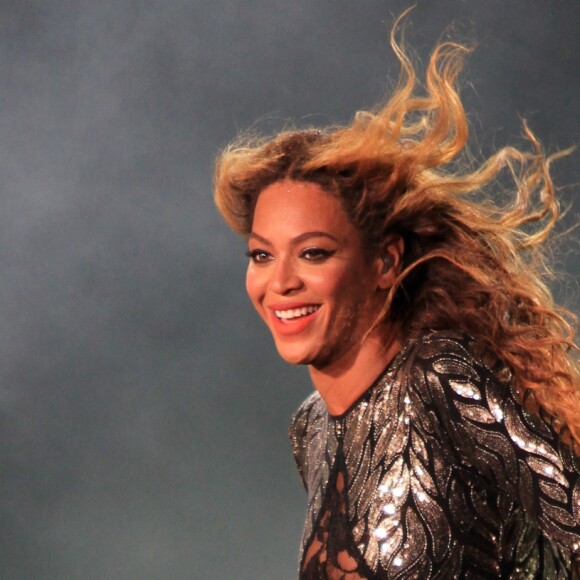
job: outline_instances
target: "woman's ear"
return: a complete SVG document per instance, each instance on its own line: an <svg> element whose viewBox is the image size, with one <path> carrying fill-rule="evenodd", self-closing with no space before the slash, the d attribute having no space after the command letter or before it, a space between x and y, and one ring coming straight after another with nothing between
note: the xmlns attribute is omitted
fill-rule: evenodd
<svg viewBox="0 0 580 580"><path fill-rule="evenodd" d="M401 270L401 264L404 252L404 242L402 236L393 236L387 240L380 257L381 262L378 283L379 289L389 289L393 284Z"/></svg>

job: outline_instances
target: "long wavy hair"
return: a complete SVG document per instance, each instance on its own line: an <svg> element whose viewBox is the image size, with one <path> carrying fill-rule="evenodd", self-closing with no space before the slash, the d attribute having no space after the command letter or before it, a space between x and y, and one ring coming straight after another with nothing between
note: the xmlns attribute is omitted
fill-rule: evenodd
<svg viewBox="0 0 580 580"><path fill-rule="evenodd" d="M215 173L215 201L229 227L242 235L250 234L256 201L264 187L283 179L313 182L339 198L370 252L377 252L392 235L403 237L405 250L402 268L380 314L380 320L397 320L408 338L430 329L456 329L473 336L508 365L525 407L551 421L564 440L580 444L580 366L574 336L574 314L556 305L545 282L550 276L547 242L559 216L559 205L549 170L552 161L567 151L546 157L539 142L524 121L523 132L529 143L528 151L506 146L478 166L465 152L469 126L456 85L468 48L455 42L440 42L430 56L424 85L418 84L415 69L402 44L396 40L396 24L391 33L391 45L401 65L399 83L386 103L371 111L358 112L349 126L283 131L270 138L244 135L224 150L217 159ZM511 196L506 198L504 175L511 175Z"/></svg>

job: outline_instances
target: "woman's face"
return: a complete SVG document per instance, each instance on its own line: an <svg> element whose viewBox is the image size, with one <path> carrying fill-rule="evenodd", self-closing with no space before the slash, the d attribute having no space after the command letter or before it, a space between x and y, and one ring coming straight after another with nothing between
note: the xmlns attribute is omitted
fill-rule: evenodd
<svg viewBox="0 0 580 580"><path fill-rule="evenodd" d="M287 361L294 364L308 364L323 368L358 349L365 334L373 324L385 297L383 263L380 258L368 258L365 254L360 234L352 224L337 198L310 182L280 181L265 188L260 194L256 204L251 233L248 240L250 260L247 272L246 287L254 306L271 331L280 355Z"/></svg>

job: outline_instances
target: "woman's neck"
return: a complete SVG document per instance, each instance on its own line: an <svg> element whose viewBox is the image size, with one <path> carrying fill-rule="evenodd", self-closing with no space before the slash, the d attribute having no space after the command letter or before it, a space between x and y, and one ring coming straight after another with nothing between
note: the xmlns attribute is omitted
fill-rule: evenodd
<svg viewBox="0 0 580 580"><path fill-rule="evenodd" d="M330 415L336 416L341 415L350 408L355 401L368 389L400 350L402 345L396 334L393 334L393 338L386 340L377 336L368 338L358 351L347 360L342 358L334 363L323 368L309 367L310 374L313 384L325 402Z"/></svg>

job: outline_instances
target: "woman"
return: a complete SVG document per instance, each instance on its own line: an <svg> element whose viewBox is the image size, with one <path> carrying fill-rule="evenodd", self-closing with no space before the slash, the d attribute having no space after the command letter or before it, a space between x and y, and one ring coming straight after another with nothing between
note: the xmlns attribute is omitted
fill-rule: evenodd
<svg viewBox="0 0 580 580"><path fill-rule="evenodd" d="M389 102L375 112L359 113L347 128L283 132L267 140L244 139L222 152L216 167L216 202L228 225L248 239L247 292L273 335L279 354L290 363L308 365L316 391L302 404L291 423L291 438L298 467L308 494L308 512L303 536L299 572L301 578L568 578L580 553L580 461L574 450L580 442L579 365L568 312L555 306L542 278L548 273L543 249L559 213L547 160L532 132L525 126L532 152L505 148L474 170L465 171L466 118L455 85L466 48L453 43L442 43L434 50L428 67L424 94L417 95L415 71L393 36L392 45L402 65L401 81ZM503 205L482 194L504 168L513 175L516 196Z"/></svg>

